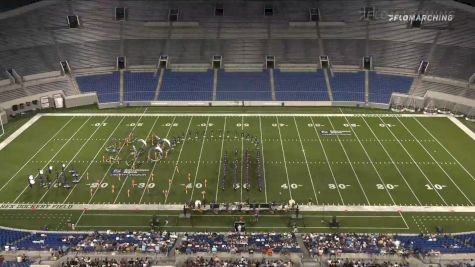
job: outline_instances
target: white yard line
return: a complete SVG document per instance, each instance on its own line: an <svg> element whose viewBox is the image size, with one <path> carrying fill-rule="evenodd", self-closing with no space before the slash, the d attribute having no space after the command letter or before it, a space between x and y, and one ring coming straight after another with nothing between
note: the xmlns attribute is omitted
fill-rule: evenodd
<svg viewBox="0 0 475 267"><path fill-rule="evenodd" d="M419 165L405 147L397 138L396 136L390 128L391 127L383 127L387 129L403 149L406 153L411 159L415 165L423 175L428 183L430 184L433 189L434 187L434 186L432 182L427 176L424 171L423 171ZM448 204L446 201L438 191L439 190L434 190L438 195L444 203L445 205L449 205ZM382 123L386 123L380 118L379 118Z"/></svg>
<svg viewBox="0 0 475 267"><path fill-rule="evenodd" d="M44 166L42 169L45 169L50 163L62 150L72 139L83 127L92 117L90 117L69 137L69 138L57 151ZM23 190L15 199L13 202L17 202L17 201L29 187L29 185L27 185ZM35 180L38 175L38 173L35 177Z"/></svg>
<svg viewBox="0 0 475 267"><path fill-rule="evenodd" d="M416 140L416 141L424 150L431 158L436 164L443 172L455 186L471 205L473 205L473 203L455 182L453 179L439 163L427 149L419 140ZM414 135L398 117L397 119L399 122L414 139L417 139Z"/></svg>
<svg viewBox="0 0 475 267"><path fill-rule="evenodd" d="M46 142L44 143L42 147L38 149L16 173L5 183L3 185L0 189L0 192L4 189L19 172L23 170L23 168L27 166L31 161L37 155L57 136L74 118L75 117L71 117L52 137ZM32 123L27 126L23 125L22 127L25 126L24 130L20 131L22 132L31 126L34 122L38 120L41 116L37 116L33 117L38 119L34 120L32 119L26 123ZM18 132L20 129L16 131ZM9 143L9 142L5 144L5 145Z"/></svg>
<svg viewBox="0 0 475 267"><path fill-rule="evenodd" d="M368 205L370 205L370 202L363 187L361 183L358 175L355 170L353 165L347 153L347 152L342 143L339 136L337 134L336 136L341 147L351 168L358 183L360 188L362 191ZM333 130L335 130L335 129L332 122L330 118L329 117L327 118Z"/></svg>
<svg viewBox="0 0 475 267"><path fill-rule="evenodd" d="M328 157L325 149L323 145L323 143L317 130L313 119L314 118L310 117L313 127L314 130L317 136L318 140L323 152L326 162L328 166L334 182L342 204L345 205L345 203L341 193L338 186L339 183L337 181L332 168Z"/></svg>
<svg viewBox="0 0 475 267"><path fill-rule="evenodd" d="M98 186L94 191L87 204L90 204L96 194L100 188L100 186L103 182L106 177L109 173L109 172L112 167L112 165L110 165L107 169L102 178ZM75 224L76 225L78 224L84 214L85 210L84 209L78 218ZM141 115L137 121L137 122L133 128L133 130L135 129L138 123L141 119L142 117ZM125 141L124 143L120 148L118 152L119 155L125 145ZM143 115L147 111L147 107L142 114Z"/></svg>
<svg viewBox="0 0 475 267"><path fill-rule="evenodd" d="M434 140L450 155L465 172L475 181L475 178L452 154L428 129L416 118L413 119L420 124L424 129L432 138ZM459 122L458 119L457 121ZM473 133L472 131L471 133Z"/></svg>
<svg viewBox="0 0 475 267"><path fill-rule="evenodd" d="M419 205L422 205L421 201L419 199L408 182L405 177L402 173L390 154L380 140L368 123L365 118L362 118L363 120L378 142L381 148L383 149L393 165L396 169L399 174L404 181L407 186L410 190L413 195L417 201Z"/></svg>
<svg viewBox="0 0 475 267"><path fill-rule="evenodd" d="M79 183L86 174L87 176L87 172L92 164L99 154L99 153L103 151L104 146L105 146L116 131L118 129L125 117L122 117L122 118L118 123L105 141L104 141L103 145L99 148L97 152L81 175L79 179ZM65 199L62 203L63 205L67 201L74 190L78 185L79 184L75 184L68 194Z"/></svg>
<svg viewBox="0 0 475 267"><path fill-rule="evenodd" d="M384 181L376 167L372 159L364 146L361 141L358 135L351 125L347 117L344 117L348 125L350 125L350 129L355 136L357 140L362 148L365 154L372 166L378 177L380 181L383 185L393 204L396 205L396 203L393 197L389 191ZM341 107L340 110L343 113L341 110Z"/></svg>
<svg viewBox="0 0 475 267"><path fill-rule="evenodd" d="M261 146L260 150L261 150L262 163L263 175L264 184L265 194L265 201L268 202L267 193L266 173L265 168L265 164L264 149L264 145L262 135L262 125L261 118L259 115L260 138L261 142L260 141Z"/></svg>
<svg viewBox="0 0 475 267"><path fill-rule="evenodd" d="M208 117L207 120L204 134L201 146L200 152L196 169L193 183L190 197L190 202L193 201L193 196L196 183L196 181L199 171L201 160L204 144L206 140L207 132L209 124L209 121L210 117Z"/></svg>
<svg viewBox="0 0 475 267"><path fill-rule="evenodd" d="M219 165L218 172L216 187L215 200L215 202L218 202L218 198L219 186L221 179L221 170L223 166L222 165L223 151L225 135L227 119L227 117L224 117L224 124L222 134L222 139L220 153Z"/></svg>
<svg viewBox="0 0 475 267"><path fill-rule="evenodd" d="M83 149L89 142L94 135L95 135L98 130L102 128L103 127L96 127L96 128L92 134L90 134L88 138L77 151L71 160L66 164L65 169L66 169L79 154ZM40 203L50 190L50 189L54 187L50 186L52 187L48 187L47 189L40 199L37 203ZM109 117L106 117L102 120L101 125L105 122Z"/></svg>
<svg viewBox="0 0 475 267"><path fill-rule="evenodd" d="M243 200L243 174L244 156L244 137L242 134L243 134L244 124L244 117L241 117L241 158L240 164L241 168L240 173L240 201L242 204Z"/></svg>
<svg viewBox="0 0 475 267"><path fill-rule="evenodd" d="M144 188L141 196L139 201L139 205L141 203L144 196L145 192L147 189L150 182L151 176L152 176L155 169L158 163L158 161L154 162L152 169L149 176L147 180L147 182ZM165 138L167 139L175 121L176 117L173 117L173 119L167 132Z"/></svg>
<svg viewBox="0 0 475 267"><path fill-rule="evenodd" d="M293 199L291 189L289 177L288 171L285 154L284 148L282 140L282 137L280 129L280 124L277 116L276 115L277 126L279 134L280 141L282 152L284 163L285 170L286 174L288 190L289 191L290 199Z"/></svg>
<svg viewBox="0 0 475 267"><path fill-rule="evenodd" d="M177 170L179 162L180 162L181 154L185 145L187 140L188 134L191 125L192 119L193 121L193 116L191 116L186 130L185 133L184 139L180 149L172 175L171 182L168 187L168 194L165 195L165 198L164 203L166 203L169 195L170 194L171 186L173 183Z"/></svg>
<svg viewBox="0 0 475 267"><path fill-rule="evenodd" d="M409 229L410 228L405 219L404 216L403 216L401 211L398 212L400 216L405 224L407 229Z"/></svg>
<svg viewBox="0 0 475 267"><path fill-rule="evenodd" d="M313 179L308 162L306 155L306 154L301 137L297 123L295 117L293 117L294 122L298 135L301 147L301 150L304 156L304 158L306 165L309 177L309 179L311 183L314 194L315 199L318 206L319 203L313 180Z"/></svg>
<svg viewBox="0 0 475 267"><path fill-rule="evenodd" d="M113 203L115 204L117 201L127 181L130 176L128 175L127 175L122 183L121 187L120 187L119 191L118 191ZM151 134L157 122L159 117L157 116L154 121L154 122L151 127L146 136L147 139ZM138 121L136 124L133 128L133 130L135 129L138 123L141 119L140 117ZM135 165L135 160L137 159L134 159L134 163Z"/></svg>

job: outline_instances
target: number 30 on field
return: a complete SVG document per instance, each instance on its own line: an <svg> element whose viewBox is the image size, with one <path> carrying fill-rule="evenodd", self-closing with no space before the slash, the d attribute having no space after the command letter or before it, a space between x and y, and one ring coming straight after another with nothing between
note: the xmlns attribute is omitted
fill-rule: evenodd
<svg viewBox="0 0 475 267"><path fill-rule="evenodd" d="M328 184L329 189L332 189L333 190L338 188L339 189L343 190L350 186L351 185L339 184Z"/></svg>

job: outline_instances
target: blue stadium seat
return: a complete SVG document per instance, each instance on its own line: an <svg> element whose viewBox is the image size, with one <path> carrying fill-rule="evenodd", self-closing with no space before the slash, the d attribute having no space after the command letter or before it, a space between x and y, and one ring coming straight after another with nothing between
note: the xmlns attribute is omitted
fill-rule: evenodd
<svg viewBox="0 0 475 267"><path fill-rule="evenodd" d="M270 84L270 80L268 71L254 72L227 72L221 69L218 74L217 89L216 96L217 100L232 101L272 100L272 96Z"/></svg>
<svg viewBox="0 0 475 267"><path fill-rule="evenodd" d="M8 245L14 243L14 242L23 238L31 234L28 232L15 231L15 230L0 229L0 248L4 249L2 248L6 245Z"/></svg>
<svg viewBox="0 0 475 267"><path fill-rule="evenodd" d="M155 93L158 82L159 76L152 72L133 72L125 71L124 74L124 101L149 101L154 100Z"/></svg>
<svg viewBox="0 0 475 267"><path fill-rule="evenodd" d="M369 72L369 101L376 103L389 103L391 96L392 92L408 93L412 84L414 79L411 77L392 75L383 74L379 74L375 72Z"/></svg>
<svg viewBox="0 0 475 267"><path fill-rule="evenodd" d="M166 70L164 74L159 96L159 100L182 101L195 101L212 100L213 86L213 71L209 70L205 72L182 72Z"/></svg>
<svg viewBox="0 0 475 267"><path fill-rule="evenodd" d="M364 92L365 94L364 85L365 81L364 72L360 71L355 73L344 72L338 73L334 73L334 77L330 78L330 83L332 87L333 97L334 101L354 101L365 102Z"/></svg>
<svg viewBox="0 0 475 267"><path fill-rule="evenodd" d="M448 236L438 235L436 236L397 236L396 239L400 241L402 246L408 249L414 250L418 250L422 252L425 252L433 250L438 251L442 253L475 253L475 248L471 245L464 242L460 241L461 236ZM463 238L468 238L466 237L470 235L463 235ZM474 237L473 233L471 236Z"/></svg>
<svg viewBox="0 0 475 267"><path fill-rule="evenodd" d="M75 245L82 239L84 235L77 234L59 233L36 233L16 243L16 248L24 250L48 250L49 248L58 249L62 249L66 250L70 247Z"/></svg>
<svg viewBox="0 0 475 267"><path fill-rule="evenodd" d="M114 72L110 74L93 75L77 77L77 81L81 92L96 92L98 97L98 101L101 103L115 102L119 102L120 93L119 88L119 84L120 76L119 72Z"/></svg>
<svg viewBox="0 0 475 267"><path fill-rule="evenodd" d="M326 87L323 71L311 72L282 72L279 70L274 70L274 76L276 100L285 101L329 101L328 91Z"/></svg>

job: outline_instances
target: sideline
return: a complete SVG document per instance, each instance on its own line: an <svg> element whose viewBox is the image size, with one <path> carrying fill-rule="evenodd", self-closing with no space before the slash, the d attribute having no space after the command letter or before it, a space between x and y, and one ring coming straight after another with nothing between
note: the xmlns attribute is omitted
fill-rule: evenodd
<svg viewBox="0 0 475 267"><path fill-rule="evenodd" d="M108 204L104 203L94 204L46 204L24 203L0 203L0 210L80 210L84 211L93 210L112 210L135 211L158 211L183 211L183 204ZM379 206L375 205L300 205L299 208L301 212L319 212L323 211L354 212L402 212L400 213L408 212L415 213L413 212L436 213L444 212L451 213L455 212L466 213L475 213L475 206L415 206L393 205L383 205Z"/></svg>
<svg viewBox="0 0 475 267"><path fill-rule="evenodd" d="M25 131L32 125L42 117L42 114L37 114L34 116L28 121L19 128L13 133L0 143L0 151L10 143L14 140Z"/></svg>
<svg viewBox="0 0 475 267"><path fill-rule="evenodd" d="M411 117L432 117L436 118L451 117L450 115L444 114L433 114L435 115L427 114L340 114L342 113L334 114L302 113L263 113L265 114L257 113L167 113L161 112L159 113L43 113L39 116L50 116L54 117L75 116L112 116L110 117L119 116L131 117L138 116L148 117L163 116L190 117L190 116L201 117L223 117L227 116L230 117L277 117L275 116L282 117Z"/></svg>
<svg viewBox="0 0 475 267"><path fill-rule="evenodd" d="M454 117L450 116L448 118L457 126L470 137L474 140L475 140L475 133L471 130L464 124L458 119Z"/></svg>

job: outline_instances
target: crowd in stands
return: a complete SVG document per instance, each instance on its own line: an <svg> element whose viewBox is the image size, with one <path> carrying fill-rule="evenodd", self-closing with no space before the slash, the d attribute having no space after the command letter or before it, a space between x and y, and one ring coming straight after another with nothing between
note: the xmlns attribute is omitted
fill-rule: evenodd
<svg viewBox="0 0 475 267"><path fill-rule="evenodd" d="M155 262L153 260L146 257L144 258L136 257L138 258L129 258L131 259L124 258L117 260L118 259L100 258L80 257L76 257L72 259L68 259L61 264L61 267L148 267L152 266Z"/></svg>
<svg viewBox="0 0 475 267"><path fill-rule="evenodd" d="M5 260L4 256L2 255L0 255L0 267L29 267L31 263L30 259L24 254L17 256L16 260Z"/></svg>
<svg viewBox="0 0 475 267"><path fill-rule="evenodd" d="M111 232L103 233L96 232L89 234L50 233L34 233L24 236L13 245L4 246L10 250L50 250L52 257L60 257L69 251L80 252L109 252L113 251L126 252L149 252L167 254L174 247L177 236L172 233L164 231L160 233L152 232L138 232L116 233Z"/></svg>
<svg viewBox="0 0 475 267"><path fill-rule="evenodd" d="M388 262L389 261L381 262L377 262L374 260L366 259L362 260L348 259L343 260L333 259L328 259L327 263L329 267L409 267L409 263Z"/></svg>
<svg viewBox="0 0 475 267"><path fill-rule="evenodd" d="M176 254L211 253L225 252L230 253L261 253L269 255L276 253L286 254L303 252L295 233L253 233L239 232L217 233L185 233L175 247L179 235L165 231L161 232L127 232L117 233L111 232L101 233L97 232L89 233L60 233L42 232L36 233L8 230L2 240L4 251L27 250L50 250L52 258L59 258L69 252L147 252L167 255L174 249ZM302 235L303 244L312 257L324 255L338 255L344 253L366 253L382 255L403 255L418 254L426 256L438 255L442 253L475 253L475 234L446 235L442 234L400 235L378 234L352 234L348 233L314 234L310 233Z"/></svg>
<svg viewBox="0 0 475 267"><path fill-rule="evenodd" d="M346 234L342 233L340 234L307 234L303 236L303 240L306 247L312 256L329 255L335 255L343 253L350 253L361 252L381 254L393 254L397 253L400 254L405 253L405 249L401 248L399 240L395 240L393 236L381 234Z"/></svg>
<svg viewBox="0 0 475 267"><path fill-rule="evenodd" d="M242 257L239 259L221 259L218 257L204 258L206 257L197 257L193 259L189 259L184 263L183 267L206 267L210 266L217 267L290 267L295 265L290 261L285 261L281 259L272 259L252 260Z"/></svg>
<svg viewBox="0 0 475 267"><path fill-rule="evenodd" d="M276 252L286 253L291 252L301 252L300 248L298 245L296 236L292 233L260 233L248 234L231 232L227 234L219 233L205 233L185 234L182 240L181 244L177 250L178 253L184 253L189 254L199 252L215 253L218 252L228 252L232 253L251 252L249 253L257 252L269 254Z"/></svg>
<svg viewBox="0 0 475 267"><path fill-rule="evenodd" d="M81 239L76 245L71 248L73 251L94 252L107 252L111 251L130 252L150 252L167 254L174 246L177 236L173 234L165 231L161 233L149 232L138 232L102 234L96 232Z"/></svg>
<svg viewBox="0 0 475 267"><path fill-rule="evenodd" d="M427 256L438 255L441 253L475 253L475 248L472 244L470 238L465 235L452 236L448 235L423 234L417 235L404 235L366 234L342 234L304 234L303 239L305 245L312 257L323 255L337 255L343 253L355 253L386 254L395 254L405 256L412 254L419 254Z"/></svg>

